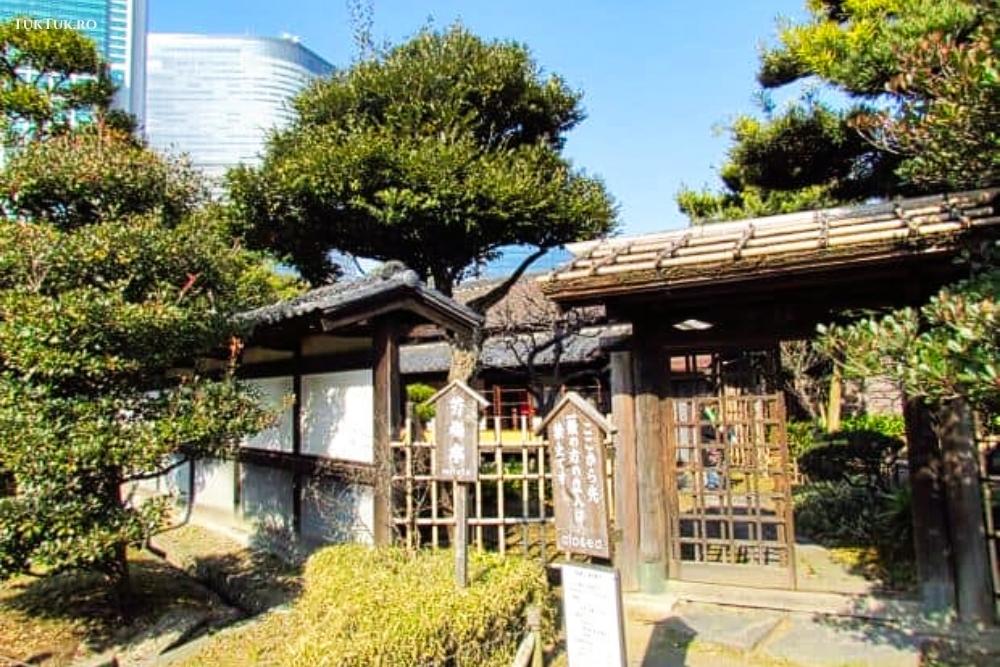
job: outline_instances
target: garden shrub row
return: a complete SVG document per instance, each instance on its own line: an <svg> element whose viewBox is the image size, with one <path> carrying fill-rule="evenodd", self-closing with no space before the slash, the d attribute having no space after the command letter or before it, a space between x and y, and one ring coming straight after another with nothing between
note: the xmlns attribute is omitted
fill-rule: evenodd
<svg viewBox="0 0 1000 667"><path fill-rule="evenodd" d="M459 590L454 583L453 554L449 551L410 553L398 548L371 548L358 545L340 545L322 549L311 557L305 571L305 592L287 613L273 613L252 629L218 637L199 657L195 664L232 665L266 664L328 666L508 665L525 631L525 613L529 605L540 604L548 629L553 626L554 606L543 567L539 562L493 554L470 554L470 586Z"/></svg>

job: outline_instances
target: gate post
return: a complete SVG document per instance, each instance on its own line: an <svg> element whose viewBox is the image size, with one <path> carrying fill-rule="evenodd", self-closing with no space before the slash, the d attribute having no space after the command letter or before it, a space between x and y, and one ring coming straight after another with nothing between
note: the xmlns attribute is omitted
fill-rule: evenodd
<svg viewBox="0 0 1000 667"><path fill-rule="evenodd" d="M922 399L907 398L904 411L906 431L909 478L912 497L911 509L918 581L922 606L926 614L945 614L955 609L955 585L952 573L951 554L945 510L945 497L942 479L942 462L937 437L932 428L930 411Z"/></svg>
<svg viewBox="0 0 1000 667"><path fill-rule="evenodd" d="M638 569L639 563L639 522L638 473L636 461L636 436L635 393L631 353L626 351L615 351L610 353L612 405L612 420L616 429L615 438L614 490L615 508L615 539L614 560L620 574L622 591L635 591L639 589Z"/></svg>
<svg viewBox="0 0 1000 667"><path fill-rule="evenodd" d="M969 623L992 624L994 620L994 601L983 513L983 504L978 453L973 435L971 413L968 403L961 398L944 401L939 412L947 512L950 526L955 570L956 597L959 619Z"/></svg>
<svg viewBox="0 0 1000 667"><path fill-rule="evenodd" d="M662 402L667 372L667 364L663 346L658 341L654 324L640 321L633 324L636 440L636 459L638 487L639 560L638 577L639 588L644 592L653 593L665 591L667 571L667 528L664 462L666 446L662 418Z"/></svg>

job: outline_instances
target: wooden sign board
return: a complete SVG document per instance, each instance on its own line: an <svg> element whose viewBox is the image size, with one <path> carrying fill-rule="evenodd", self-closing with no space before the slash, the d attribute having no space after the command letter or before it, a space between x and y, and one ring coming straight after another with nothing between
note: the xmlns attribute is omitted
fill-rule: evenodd
<svg viewBox="0 0 1000 667"><path fill-rule="evenodd" d="M612 427L602 415L584 399L574 392L569 392L554 408L538 428L547 430L550 465L552 471L557 549L563 551L605 558L611 558L609 531L609 504L607 496L607 477L605 435L612 432Z"/></svg>
<svg viewBox="0 0 1000 667"><path fill-rule="evenodd" d="M461 482L474 482L478 480L479 464L478 437L479 433L479 409L488 405L486 399L460 381L454 381L438 392L427 401L435 406L434 428L435 432L435 475L437 479Z"/></svg>
<svg viewBox="0 0 1000 667"><path fill-rule="evenodd" d="M568 667L624 667L626 662L620 582L618 572L611 568L588 565L564 564L561 569Z"/></svg>

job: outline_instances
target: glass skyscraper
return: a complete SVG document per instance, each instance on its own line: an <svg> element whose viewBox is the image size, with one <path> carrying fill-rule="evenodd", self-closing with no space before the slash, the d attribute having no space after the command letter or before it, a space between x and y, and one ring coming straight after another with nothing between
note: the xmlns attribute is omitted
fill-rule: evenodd
<svg viewBox="0 0 1000 667"><path fill-rule="evenodd" d="M289 103L314 77L328 75L333 69L330 64L292 38L151 33L148 39L146 136L153 147L163 152L188 155L193 165L207 175L216 187L227 169L241 163L256 165L269 130L286 124L293 118Z"/></svg>
<svg viewBox="0 0 1000 667"><path fill-rule="evenodd" d="M40 21L51 20L77 27L96 42L98 49L110 66L112 78L119 88L115 101L116 106L135 115L141 128L144 124L146 91L145 82L146 39L148 19L148 0L0 0L0 21L20 16L27 16ZM42 23L25 29L47 29Z"/></svg>

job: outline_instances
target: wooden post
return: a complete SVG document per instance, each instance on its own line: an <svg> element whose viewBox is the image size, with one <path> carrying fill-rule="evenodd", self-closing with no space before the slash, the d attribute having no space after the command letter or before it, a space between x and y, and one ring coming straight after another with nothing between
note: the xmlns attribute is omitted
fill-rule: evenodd
<svg viewBox="0 0 1000 667"><path fill-rule="evenodd" d="M635 394L632 372L632 354L626 351L611 352L612 421L616 427L614 481L615 503L615 564L620 573L623 591L634 591L639 589L638 571L639 559L638 476L636 456Z"/></svg>
<svg viewBox="0 0 1000 667"><path fill-rule="evenodd" d="M989 624L994 623L994 604L988 554L988 542L985 535L983 516L983 500L980 479L979 459L973 434L971 412L967 403L960 398L944 402L939 411L939 424L943 463L944 481L955 568L956 595L959 619L966 623Z"/></svg>
<svg viewBox="0 0 1000 667"><path fill-rule="evenodd" d="M636 445L636 462L638 473L639 565L638 576L640 589L650 594L665 591L667 569L667 528L664 463L666 446L662 424L662 401L667 369L667 362L662 346L658 343L656 333L643 322L635 322L634 327L634 362Z"/></svg>
<svg viewBox="0 0 1000 667"><path fill-rule="evenodd" d="M489 405L488 401L461 381L454 380L426 401L435 405L435 449L433 453L435 479L452 482L454 521L453 542L456 585L464 588L468 582L468 491L470 483L477 483L479 479L479 411Z"/></svg>
<svg viewBox="0 0 1000 667"><path fill-rule="evenodd" d="M385 545L391 542L391 511L390 507L391 481L391 439L397 430L399 415L399 351L395 333L391 323L383 320L376 323L373 343L375 360L373 383L373 434L374 446L373 459L375 467L374 486L374 515L373 538L376 545Z"/></svg>
<svg viewBox="0 0 1000 667"><path fill-rule="evenodd" d="M458 586L464 589L468 584L468 513L467 509L468 491L468 484L460 482L455 484L454 492L455 532L455 579Z"/></svg>
<svg viewBox="0 0 1000 667"><path fill-rule="evenodd" d="M907 399L904 412L906 428L909 480L912 496L911 506L918 582L923 610L929 614L943 614L955 609L955 591L946 518L944 490L941 481L941 455L936 435L932 428L930 411L921 399Z"/></svg>

